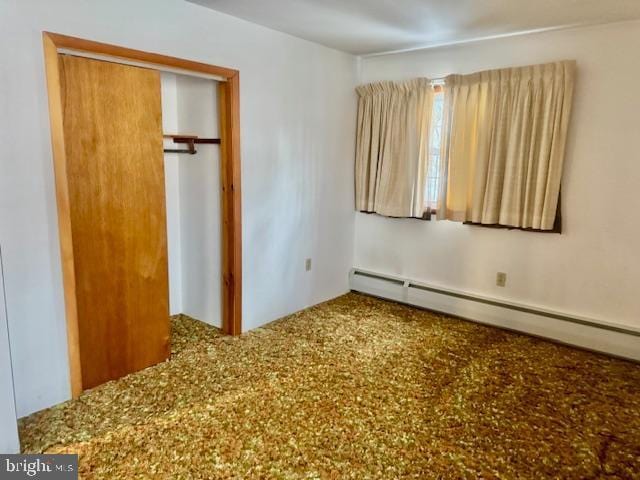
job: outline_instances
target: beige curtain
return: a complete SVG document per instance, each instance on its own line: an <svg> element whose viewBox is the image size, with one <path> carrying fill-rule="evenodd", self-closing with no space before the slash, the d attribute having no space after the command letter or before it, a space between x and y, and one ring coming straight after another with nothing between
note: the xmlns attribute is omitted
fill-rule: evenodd
<svg viewBox="0 0 640 480"><path fill-rule="evenodd" d="M397 217L422 217L424 209L424 189L428 156L429 128L433 98L433 89L428 79L421 78L400 83L384 82L365 85L356 88L359 98L357 127L355 185L357 210Z"/></svg>
<svg viewBox="0 0 640 480"><path fill-rule="evenodd" d="M437 210L438 218L469 222L546 230L554 229L575 77L575 61L564 61L541 65L488 71L467 75L451 75L445 79L445 106L443 128L441 175L442 180Z"/></svg>

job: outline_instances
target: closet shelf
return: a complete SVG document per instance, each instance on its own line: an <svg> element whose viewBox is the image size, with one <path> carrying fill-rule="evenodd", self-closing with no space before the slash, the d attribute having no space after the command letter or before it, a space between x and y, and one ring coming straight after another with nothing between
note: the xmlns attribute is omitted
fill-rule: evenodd
<svg viewBox="0 0 640 480"><path fill-rule="evenodd" d="M187 149L164 149L164 153L182 153L193 154L197 153L195 146L197 144L220 144L220 138L201 138L195 135L164 134L162 138L172 139L175 144L187 144Z"/></svg>

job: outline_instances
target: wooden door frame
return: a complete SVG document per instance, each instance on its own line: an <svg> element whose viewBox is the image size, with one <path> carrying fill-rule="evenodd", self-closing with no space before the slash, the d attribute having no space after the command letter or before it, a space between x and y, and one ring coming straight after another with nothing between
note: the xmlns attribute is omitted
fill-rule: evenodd
<svg viewBox="0 0 640 480"><path fill-rule="evenodd" d="M242 308L242 265L241 184L239 85L239 71L227 68L83 39L49 32L43 32L44 54L48 95L60 245L61 253L71 390L74 399L83 391L81 371L76 295L76 286L66 160L58 53L59 49L68 49L146 64L152 69L161 67L222 77L218 89L221 175L222 251L222 329L226 334L237 335L241 334Z"/></svg>

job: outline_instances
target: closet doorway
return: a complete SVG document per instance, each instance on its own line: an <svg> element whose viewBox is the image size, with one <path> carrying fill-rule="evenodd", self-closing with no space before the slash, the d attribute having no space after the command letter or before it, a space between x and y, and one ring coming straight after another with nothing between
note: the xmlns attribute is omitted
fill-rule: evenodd
<svg viewBox="0 0 640 480"><path fill-rule="evenodd" d="M239 127L239 71L46 32L43 33L56 187L72 396L76 397L85 389L164 360L169 354L169 300L167 239L161 113L160 71L217 79L218 105L216 123L219 129L220 167L220 241L210 247L220 249L222 293L212 292L212 296L221 296L223 332L234 335L241 333L241 237ZM194 139L174 136L172 140L188 149L194 149Z"/></svg>

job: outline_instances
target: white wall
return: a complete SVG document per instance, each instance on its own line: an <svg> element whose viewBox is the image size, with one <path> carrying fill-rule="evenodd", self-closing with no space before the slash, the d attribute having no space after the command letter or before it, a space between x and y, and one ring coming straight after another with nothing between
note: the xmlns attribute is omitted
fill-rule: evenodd
<svg viewBox="0 0 640 480"><path fill-rule="evenodd" d="M168 267L169 281L169 303L170 315L182 314L182 258L180 218L180 179L179 175L180 163L180 155L173 153L164 153L166 209L167 222ZM163 133L171 134L179 132L178 121L178 103L177 80L176 75L162 72L161 77L161 93ZM165 140L166 148L175 149L177 145Z"/></svg>
<svg viewBox="0 0 640 480"><path fill-rule="evenodd" d="M355 265L362 268L406 277L456 289L640 327L640 310L637 297L640 286L639 223L637 219L640 208L640 132L638 120L640 105L638 50L640 46L640 21L530 35L363 59L361 81L395 80L419 76L440 77L450 73L466 73L480 70L546 62L563 59L577 59L578 77L562 192L564 232L560 235L487 229L448 222L429 222L389 219L374 215L356 214ZM496 271L507 272L507 288L495 287Z"/></svg>
<svg viewBox="0 0 640 480"><path fill-rule="evenodd" d="M354 57L179 0L112 0L108 1L56 0L54 9L50 0L0 1L0 43L4 60L0 64L0 139L3 149L0 164L0 239L5 253L5 276L18 414L25 415L69 398L67 348L54 187L41 33L46 30L240 69L243 227L243 328L247 330L348 291L348 270L353 264L353 147L354 143L356 63ZM314 270L305 273L304 258L313 257Z"/></svg>
<svg viewBox="0 0 640 480"><path fill-rule="evenodd" d="M13 453L18 453L20 449L18 435L15 405L13 381L7 324L3 277L2 270L2 258L0 253L0 454Z"/></svg>

